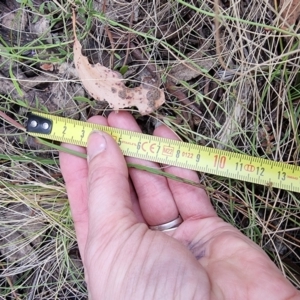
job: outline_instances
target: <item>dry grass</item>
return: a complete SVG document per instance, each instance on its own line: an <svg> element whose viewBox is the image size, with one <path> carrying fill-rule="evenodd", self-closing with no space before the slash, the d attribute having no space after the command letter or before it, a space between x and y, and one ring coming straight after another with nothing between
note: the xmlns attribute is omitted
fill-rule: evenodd
<svg viewBox="0 0 300 300"><path fill-rule="evenodd" d="M146 76L158 77L166 91L167 103L152 116L141 118L133 108L131 110L145 130L151 133L153 119L161 120L190 142L299 165L300 91L299 62L299 22L285 30L283 26L288 17L283 18L273 1L221 1L218 7L214 1L136 1L131 4L125 1L106 1L105 9L102 1L76 1L78 34L91 62L98 62L124 73L128 86L135 86ZM37 143L2 120L0 126L0 187L0 299L86 299L87 295L66 194L57 160L57 152ZM83 120L94 114L106 114L109 109L105 104L96 103L86 95L79 82L72 63L71 1L54 0L50 2L30 0L1 11L0 22L14 28L15 40L0 39L0 93L1 109L24 125L27 112L37 109ZM296 287L300 287L299 194L204 174L200 174L203 183L212 189L211 198L219 215L242 231L264 249ZM35 32L36 36L24 41L23 32ZM46 63L54 67L53 71L43 69ZM45 28L39 33L33 25L39 22L38 28ZM8 23L7 15L17 22Z"/></svg>

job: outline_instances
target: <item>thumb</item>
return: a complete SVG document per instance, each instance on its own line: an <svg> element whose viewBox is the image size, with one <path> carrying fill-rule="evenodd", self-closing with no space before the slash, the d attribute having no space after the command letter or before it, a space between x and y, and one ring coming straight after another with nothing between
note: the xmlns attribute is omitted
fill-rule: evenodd
<svg viewBox="0 0 300 300"><path fill-rule="evenodd" d="M103 132L95 131L90 134L87 147L88 163L88 193L89 229L90 235L93 231L98 237L101 232L112 234L120 228L123 230L137 222L134 214L132 210L132 204L130 196L130 190L128 178L128 171L126 163L121 150L111 136Z"/></svg>

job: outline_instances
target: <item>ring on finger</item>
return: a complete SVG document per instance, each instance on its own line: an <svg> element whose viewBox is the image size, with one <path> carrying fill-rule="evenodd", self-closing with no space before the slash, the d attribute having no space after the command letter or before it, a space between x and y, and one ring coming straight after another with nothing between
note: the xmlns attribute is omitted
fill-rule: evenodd
<svg viewBox="0 0 300 300"><path fill-rule="evenodd" d="M149 229L157 231L169 231L177 228L183 221L182 217L179 214L178 217L175 219L169 222L157 225L149 226Z"/></svg>

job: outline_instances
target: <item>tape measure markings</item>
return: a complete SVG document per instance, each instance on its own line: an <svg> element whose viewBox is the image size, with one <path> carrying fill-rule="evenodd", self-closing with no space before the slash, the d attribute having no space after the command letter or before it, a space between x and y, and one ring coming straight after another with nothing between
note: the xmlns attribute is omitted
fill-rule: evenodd
<svg viewBox="0 0 300 300"><path fill-rule="evenodd" d="M98 124L89 123L50 115L41 113L35 113L29 118L28 122L43 122L43 117L47 121L51 121L51 131L46 134L39 132L34 132L36 128L31 128L27 125L27 132L31 135L68 143L85 147L87 143L87 139L89 135L93 130L98 129L106 132L113 137L120 147L124 155L153 161L164 164L171 165L240 180L284 189L293 191L300 192L300 167L280 162L273 161L238 153L221 150L175 140L172 140L160 137L147 135L136 132L103 126ZM41 119L36 120L36 116Z"/></svg>

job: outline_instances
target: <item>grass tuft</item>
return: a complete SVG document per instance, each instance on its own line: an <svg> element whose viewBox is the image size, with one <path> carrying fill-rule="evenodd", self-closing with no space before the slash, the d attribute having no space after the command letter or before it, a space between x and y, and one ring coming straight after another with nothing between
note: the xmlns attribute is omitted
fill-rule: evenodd
<svg viewBox="0 0 300 300"><path fill-rule="evenodd" d="M169 1L108 1L76 0L61 1L22 0L0 2L0 80L0 110L20 124L25 124L27 113L36 110L82 120L96 114L107 115L109 109L106 103L98 103L87 95L79 81L73 64L71 15L73 6L77 12L77 34L91 63L99 63L121 72L130 88L139 85L145 76L160 80L167 97L166 104L150 117L141 117L134 108L129 109L137 119L145 132L152 133L154 120L165 123L186 141L202 145L300 165L300 144L299 137L300 119L299 22L286 27L291 18L270 1L214 1L210 0L194 2L181 0ZM13 123L0 118L0 298L15 299L87 299L87 292L66 193L59 168L57 150L28 136ZM216 210L221 217L238 228L265 250L285 275L296 287L300 289L299 194L200 173L201 184L206 186Z"/></svg>

